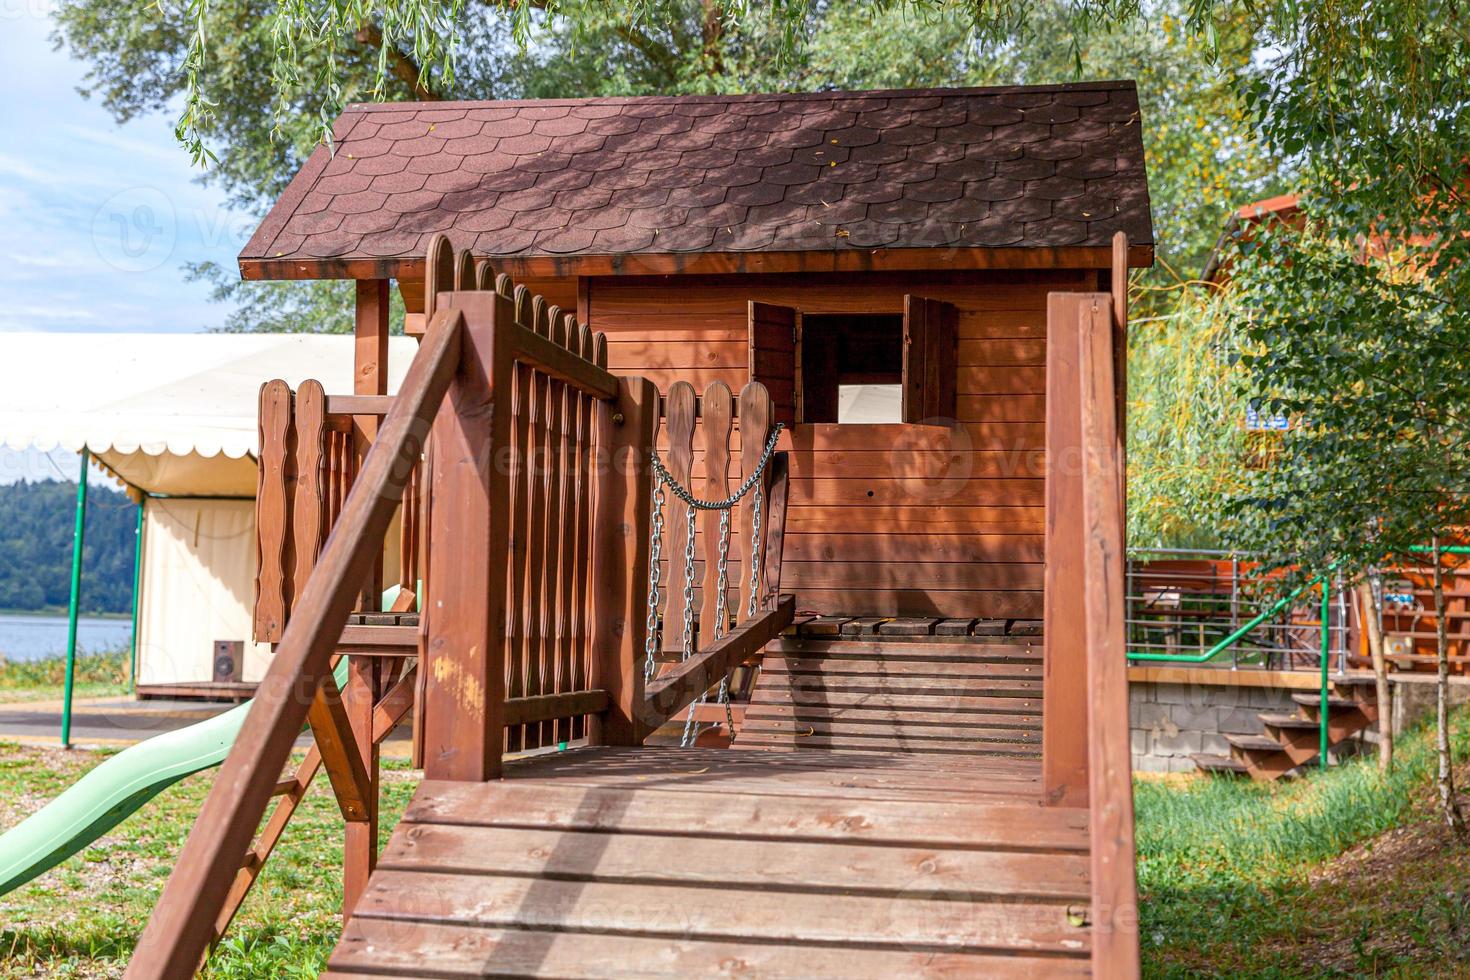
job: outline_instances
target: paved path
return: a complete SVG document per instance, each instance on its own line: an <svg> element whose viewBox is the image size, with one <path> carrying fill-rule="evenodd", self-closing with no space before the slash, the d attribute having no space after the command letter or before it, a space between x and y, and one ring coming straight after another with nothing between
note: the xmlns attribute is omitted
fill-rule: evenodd
<svg viewBox="0 0 1470 980"><path fill-rule="evenodd" d="M72 742L79 747L122 747L214 717L236 706L232 703L189 700L138 700L125 696L74 699L72 720ZM59 745L63 705L59 699L50 701L0 703L0 738L25 744ZM384 744L384 755L390 758L408 758L410 749L409 728L403 726ZM297 743L302 748L309 744L309 738Z"/></svg>

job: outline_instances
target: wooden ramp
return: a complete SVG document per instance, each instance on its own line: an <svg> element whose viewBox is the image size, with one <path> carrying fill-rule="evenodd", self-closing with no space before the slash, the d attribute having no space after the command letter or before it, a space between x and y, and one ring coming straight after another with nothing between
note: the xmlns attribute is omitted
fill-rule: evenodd
<svg viewBox="0 0 1470 980"><path fill-rule="evenodd" d="M1079 976L1089 973L1087 812L1039 806L1040 764L1028 759L851 752L735 752L717 749L587 748L508 763L501 782L424 782L397 828L330 962L328 977L741 977Z"/></svg>

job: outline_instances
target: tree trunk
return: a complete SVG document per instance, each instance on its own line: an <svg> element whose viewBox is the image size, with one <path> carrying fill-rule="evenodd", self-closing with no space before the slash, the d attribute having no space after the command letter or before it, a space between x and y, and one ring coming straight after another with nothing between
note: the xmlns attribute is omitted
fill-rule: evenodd
<svg viewBox="0 0 1470 980"><path fill-rule="evenodd" d="M1391 771L1393 755L1393 725L1391 695L1389 687L1383 640L1372 587L1366 577L1357 587L1375 678L1379 736L1379 770L1385 774Z"/></svg>
<svg viewBox="0 0 1470 980"><path fill-rule="evenodd" d="M1444 580L1439 537L1432 538L1433 566L1433 591L1436 621L1437 667L1436 743L1438 760L1438 777L1437 782L1441 807L1447 824L1455 834L1463 834L1465 829L1464 819L1460 811L1455 791L1448 718L1449 695L1448 642L1444 588Z"/></svg>

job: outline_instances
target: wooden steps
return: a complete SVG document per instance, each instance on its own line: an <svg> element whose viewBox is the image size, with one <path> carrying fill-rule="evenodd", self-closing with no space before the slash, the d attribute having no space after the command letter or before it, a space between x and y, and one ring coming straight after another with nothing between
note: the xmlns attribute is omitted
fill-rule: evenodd
<svg viewBox="0 0 1470 980"><path fill-rule="evenodd" d="M676 977L722 975L774 977L1084 976L1090 951L1087 811L1040 806L1038 764L1032 760L871 752L765 753L713 749L601 748L550 754L510 763L502 782L424 782L398 825L329 964L328 977Z"/></svg>
<svg viewBox="0 0 1470 980"><path fill-rule="evenodd" d="M1040 753L1042 673L1040 644L1034 636L876 636L848 640L835 632L831 638L805 637L783 638L769 646L734 746L739 749L866 751L1033 758Z"/></svg>
<svg viewBox="0 0 1470 980"><path fill-rule="evenodd" d="M1230 757L1203 753L1191 756L1199 770L1269 780L1293 774L1302 767L1317 761L1320 755L1320 721L1323 700L1319 692L1292 694L1292 701L1300 707L1296 715L1268 711L1259 714L1264 731L1257 735L1226 734L1225 738L1230 747ZM1377 709L1371 676L1339 675L1332 680L1333 690L1326 699L1329 748L1341 745L1377 720Z"/></svg>

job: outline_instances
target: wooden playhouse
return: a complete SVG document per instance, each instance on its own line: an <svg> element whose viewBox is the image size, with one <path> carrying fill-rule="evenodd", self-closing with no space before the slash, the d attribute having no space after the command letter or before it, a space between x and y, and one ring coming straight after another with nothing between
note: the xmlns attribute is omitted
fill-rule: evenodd
<svg viewBox="0 0 1470 980"><path fill-rule="evenodd" d="M1134 975L1137 961L1122 600L1121 403L1127 269L1152 262L1152 232L1135 86L1109 82L1023 88L351 106L268 215L239 259L245 278L356 280L355 391L273 383L263 388L257 638L277 644L270 675L143 938L129 976L182 976L223 931L315 772L326 770L347 824L344 933L330 975L569 975L809 975L840 954L845 975ZM425 782L381 858L376 847L376 744L412 707ZM396 398L383 391L390 288L400 289L420 349ZM716 725L715 747L662 748L661 725ZM403 499L399 568L382 568L383 536ZM291 743L309 722L315 753L283 776ZM380 586L402 586L392 610L378 608Z"/></svg>

